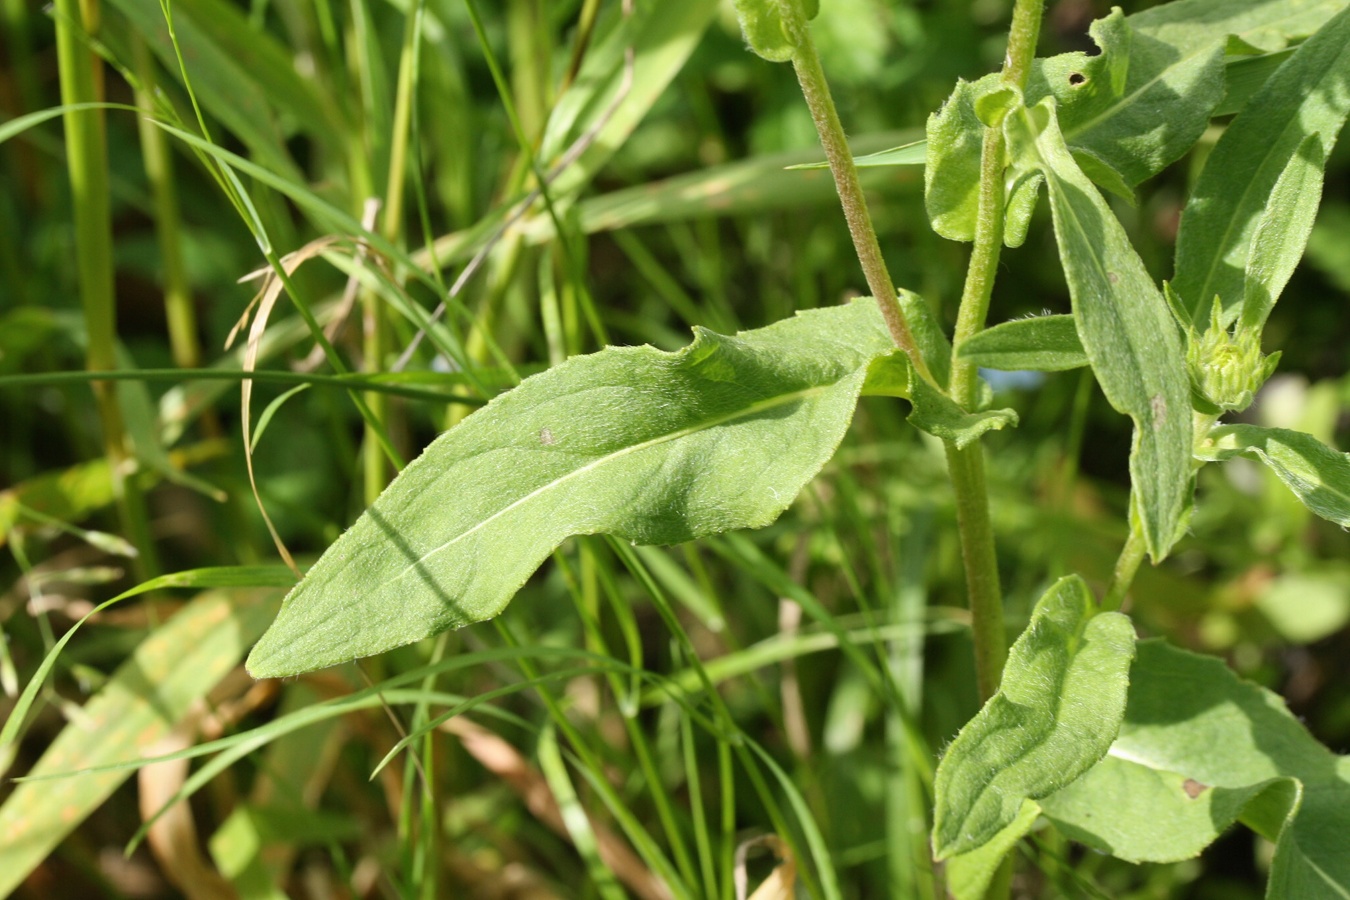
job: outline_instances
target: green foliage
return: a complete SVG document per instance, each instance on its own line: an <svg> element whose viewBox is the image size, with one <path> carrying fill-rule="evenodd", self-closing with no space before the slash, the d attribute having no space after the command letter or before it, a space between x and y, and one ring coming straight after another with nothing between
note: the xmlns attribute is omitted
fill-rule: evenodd
<svg viewBox="0 0 1350 900"><path fill-rule="evenodd" d="M1192 857L1238 817L1276 844L1267 897L1338 897L1350 890L1350 855L1346 855L1343 837L1350 825L1350 766L1312 738L1276 695L1239 679L1220 662L1154 640L1141 642L1130 675L1129 700L1118 738L1107 758L1078 782L1041 802L1047 816L1074 838L1126 859L1157 861Z"/></svg>
<svg viewBox="0 0 1350 900"><path fill-rule="evenodd" d="M735 8L747 43L756 54L771 62L789 61L798 51L801 39L800 30L805 22L815 17L819 10L819 0L735 0Z"/></svg>
<svg viewBox="0 0 1350 900"><path fill-rule="evenodd" d="M497 615L534 570L568 536L603 532L642 544L673 544L735 528L761 527L774 521L831 456L848 425L871 364L894 351L874 302L859 301L844 307L808 312L766 328L728 338L700 329L694 344L672 355L645 348L613 348L569 361L528 379L437 440L395 480L377 502L332 546L285 601L276 623L249 656L249 668L256 678L291 675L370 655Z"/></svg>
<svg viewBox="0 0 1350 900"><path fill-rule="evenodd" d="M90 5L58 0L53 25L20 4L6 5L0 208L0 538L9 582L0 597L0 766L23 779L0 799L0 892L116 893L109 844L152 845L131 860L189 894L205 879L245 896L367 892L371 872L391 895L736 897L756 845L776 854L757 895L1007 900L1011 884L1041 896L1148 897L1235 891L1228 858L1195 857L1239 823L1267 840L1268 897L1345 896L1348 760L1329 751L1348 735L1337 649L1349 617L1350 458L1344 444L1345 155L1334 146L1350 109L1350 15L1344 0L1184 0L1112 12L1079 37L1040 24L1041 3L1016 0L1007 42L979 3L836 2L817 21L815 0L717 2L412 4L110 0L84 31ZM247 665L281 680L255 685L238 660L280 606ZM1299 719L1257 682L1286 684ZM115 788L135 769L144 809Z"/></svg>
<svg viewBox="0 0 1350 900"><path fill-rule="evenodd" d="M1303 251L1320 197L1323 165L1350 110L1350 9L1343 9L1285 61L1227 130L1212 152L1182 216L1176 251L1176 275L1171 285L1196 319L1217 296L1222 303L1225 327L1242 315L1248 322L1263 323Z"/></svg>
<svg viewBox="0 0 1350 900"><path fill-rule="evenodd" d="M943 755L934 786L938 800L934 816L933 847L938 860L980 848L1018 820L1025 801L1039 799L1069 784L1099 761L1115 739L1125 707L1130 663L1134 656L1134 628L1124 615L1100 612L1086 585L1075 575L1060 580L1038 601L1028 627L1012 646L999 693L967 724Z"/></svg>
<svg viewBox="0 0 1350 900"><path fill-rule="evenodd" d="M1292 430L1240 424L1214 427L1196 447L1196 457L1208 461L1221 461L1243 455L1260 460L1314 513L1344 527L1350 527L1350 455L1331 449L1310 435Z"/></svg>
<svg viewBox="0 0 1350 900"><path fill-rule="evenodd" d="M1073 316L1045 315L1003 323L983 331L961 344L958 353L960 357L982 367L1002 370L1063 371L1090 365L1079 336Z"/></svg>
<svg viewBox="0 0 1350 900"><path fill-rule="evenodd" d="M1130 458L1131 485L1136 499L1131 513L1138 516L1148 551L1156 562L1164 558L1179 536L1190 485L1191 408L1182 344L1165 302L1110 208L1071 156L1058 129L1052 104L1045 103L1010 114L1004 125L1015 159L1024 167L1036 167L1045 177L1077 330L1096 377L1112 406L1134 420L1134 438Z"/></svg>

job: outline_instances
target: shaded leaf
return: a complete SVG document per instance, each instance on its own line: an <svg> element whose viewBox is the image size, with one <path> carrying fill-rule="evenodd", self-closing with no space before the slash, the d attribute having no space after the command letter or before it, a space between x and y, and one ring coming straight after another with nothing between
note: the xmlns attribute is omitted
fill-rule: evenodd
<svg viewBox="0 0 1350 900"><path fill-rule="evenodd" d="M1273 693L1240 679L1219 660L1172 647L1160 640L1141 641L1130 675L1129 700L1119 736L1105 761L1070 787L1041 801L1047 815L1072 836L1126 859L1170 860L1192 855L1238 817L1277 844L1266 896L1270 898L1343 898L1350 890L1350 855L1345 854L1345 835L1350 832L1350 758L1336 756L1316 741Z"/></svg>
<svg viewBox="0 0 1350 900"><path fill-rule="evenodd" d="M762 329L727 338L699 328L694 344L673 354L647 347L611 348L572 360L528 379L442 436L402 473L354 526L336 541L285 600L277 620L249 657L249 669L258 677L289 675L369 655L496 615L548 554L570 535L606 532L637 543L670 544L730 529L761 526L776 518L829 458L846 430L872 361L896 352L875 303L868 299L842 307L811 311Z"/></svg>
<svg viewBox="0 0 1350 900"><path fill-rule="evenodd" d="M1060 254L1068 284L1079 338L1111 406L1134 419L1134 439L1129 461L1135 513L1139 516L1150 557L1157 561L1164 557L1175 541L1190 492L1191 394L1183 347L1169 308L1104 199L1073 160L1057 126L1054 111L1048 102L1010 114L1003 125L1018 166L1037 169L1045 174Z"/></svg>
<svg viewBox="0 0 1350 900"><path fill-rule="evenodd" d="M1350 8L1328 22L1288 58L1226 130L1209 157L1181 219L1176 252L1176 275L1171 284L1196 319L1217 295L1223 303L1225 326L1235 320L1250 295L1258 308L1268 310L1302 252L1320 196L1321 169L1350 110ZM1276 238L1267 246L1256 245L1258 230Z"/></svg>
<svg viewBox="0 0 1350 900"><path fill-rule="evenodd" d="M957 352L961 358L984 368L1009 371L1064 371L1089 365L1089 361L1079 338L1073 317L1068 315L1046 315L1006 322L978 333L961 344Z"/></svg>
<svg viewBox="0 0 1350 900"><path fill-rule="evenodd" d="M935 858L942 859L982 847L1018 818L1026 799L1038 799L1066 786L1101 759L1114 739L1125 707L1128 669L1134 654L1134 631L1129 619L1117 613L1100 613L1084 582L1075 575L1059 580L1038 602L1029 625L1012 647L999 691L956 737L938 767L935 784L936 803L933 839Z"/></svg>
<svg viewBox="0 0 1350 900"><path fill-rule="evenodd" d="M1293 430L1240 424L1214 427L1195 450L1196 458L1208 461L1221 461L1240 455L1259 460L1267 465L1307 508L1321 517L1345 527L1350 527L1350 456L1328 447L1309 434Z"/></svg>

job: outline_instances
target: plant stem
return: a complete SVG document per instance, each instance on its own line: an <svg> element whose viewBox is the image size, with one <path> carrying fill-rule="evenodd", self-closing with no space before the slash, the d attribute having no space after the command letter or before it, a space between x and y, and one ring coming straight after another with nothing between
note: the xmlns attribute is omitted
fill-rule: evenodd
<svg viewBox="0 0 1350 900"><path fill-rule="evenodd" d="M953 337L953 347L957 348L984 328L1001 253L1004 231L1003 135L1000 129L988 128L984 133L981 157L981 182L974 240ZM978 367L954 353L951 366L951 379L948 392L957 403L968 409L975 408L979 397Z"/></svg>
<svg viewBox="0 0 1350 900"><path fill-rule="evenodd" d="M1139 527L1132 525L1129 536L1116 563L1112 579L1101 605L1103 611L1120 611L1135 576L1146 554L1147 548L1143 535Z"/></svg>
<svg viewBox="0 0 1350 900"><path fill-rule="evenodd" d="M988 700L998 688L1007 651L993 533L990 525L982 449L978 443L960 450L948 442L946 450L954 493L973 624L977 675L982 699ZM1000 129L988 128L982 142L980 194L974 241L953 342L958 352L962 343L983 330L1002 247L1004 224L1003 137ZM1005 82L1020 89L1025 83L1033 59L1044 0L1016 0L1003 76ZM979 385L977 368L954 354L949 395L968 410L976 405Z"/></svg>
<svg viewBox="0 0 1350 900"><path fill-rule="evenodd" d="M814 122L835 183L856 252L870 290L879 305L894 341L907 355L921 376L932 382L928 368L917 346L897 300L897 293L884 261L849 147L818 54L806 23L794 12L785 11L793 4L785 4L784 22L792 31L796 49L792 61L800 86Z"/></svg>
<svg viewBox="0 0 1350 900"><path fill-rule="evenodd" d="M113 273L111 209L106 130L103 109L79 109L63 113L76 240L76 269L87 334L86 368L90 370L116 369L116 312ZM139 552L136 562L138 578L152 577L157 569L144 498L131 473L136 463L127 446L120 407L113 385L96 381L93 386L102 426L104 445L122 526ZM97 29L99 6L91 0L57 0L55 14L61 97L64 104L98 103L103 99L103 73L101 62L85 43L80 30L92 33Z"/></svg>
<svg viewBox="0 0 1350 900"><path fill-rule="evenodd" d="M1003 618L1002 599L992 527L989 514L982 445L976 442L961 449L949 441L945 445L949 473L955 493L957 520L971 612L977 679L981 700L986 701L997 692L1007 654L1007 643Z"/></svg>

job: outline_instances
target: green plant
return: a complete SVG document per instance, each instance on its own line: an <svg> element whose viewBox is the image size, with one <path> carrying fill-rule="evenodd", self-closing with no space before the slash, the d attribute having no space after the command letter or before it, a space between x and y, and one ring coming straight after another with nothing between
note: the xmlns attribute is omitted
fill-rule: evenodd
<svg viewBox="0 0 1350 900"><path fill-rule="evenodd" d="M155 759L217 755L168 793L166 808L261 746L292 747L302 728L386 704L413 710L373 767L379 774L402 753L399 891L436 895L441 834L436 737L472 711L536 734L539 771L595 896L645 890L583 798L604 810L636 852L635 865L677 897L731 896L740 779L785 859L774 876L822 897L843 897L839 859L816 820L824 792L744 728L722 682L771 658L795 659L811 640L841 651L847 679L885 706L883 751L902 771L887 782L887 879L896 896L1007 896L1016 844L1045 821L1063 836L1132 863L1189 860L1238 820L1274 843L1267 897L1335 897L1350 891L1350 762L1315 741L1277 698L1218 663L1158 639L1140 640L1124 609L1145 558L1162 564L1205 508L1194 499L1207 464L1241 457L1261 463L1313 514L1350 527L1350 458L1305 431L1222 420L1249 407L1280 359L1263 355L1262 333L1312 234L1327 162L1350 108L1350 10L1334 0L1289 9L1277 0L1180 0L1128 16L1117 10L1091 26L1098 51L1035 59L1042 9L1036 0L1016 2L1003 71L958 86L927 126L926 143L856 160L865 169L924 165L924 207L936 235L972 245L951 338L924 296L894 287L811 33L816 4L802 0L737 0L745 41L763 59L793 64L871 295L726 336L700 327L683 350L608 346L607 318L588 287L580 239L623 214L576 198L684 60L715 4L627 4L599 25L583 3L576 47L556 104L509 82L475 3L463 7L512 126L499 140L518 149L501 182L503 202L465 231L439 241L430 226L426 184L415 186L425 251L404 250L404 172L424 177L410 156L434 141L411 93L423 77L424 4L405 18L393 84L365 5L356 4L345 36L320 16L315 60L338 80L346 53L361 101L350 107L291 73L270 43L254 49L274 98L346 194L314 192L283 144L220 94L229 78L253 78L230 59L211 57L198 76L184 48L220 50L198 30L219 13L226 43L242 54L251 37L242 20L199 0L163 8L168 32L154 50L182 76L142 132L179 141L246 225L271 266L242 357L223 378L242 378L247 480L262 501L251 455L283 406L308 386L344 387L361 419L361 495L375 500L305 573L247 659L255 678L285 678L437 638L329 702L296 706L275 721ZM854 562L833 565L864 612L845 618L738 530L771 526L833 462L865 397L873 418L893 418L902 398L910 427L940 444L951 488L981 708L932 766L918 712L924 681L902 618L923 608L924 567L900 568L891 609L869 609ZM1040 596L1010 649L984 441L1017 433L1019 412L997 405L979 370L1084 371L1133 429L1118 557L1100 597L1063 555L1018 576ZM81 754L70 728L30 775L94 769L47 802L89 810L119 783L138 734L165 737L262 629L269 612L253 593L232 607L217 591L291 584L286 569L238 564L146 579L110 602L175 587L209 589L137 651L86 712L111 724L144 668L172 659L157 681L175 688L160 709L136 707L96 755ZM812 618L816 631L707 660L689 623L716 633L729 613L696 554L685 571L649 547L698 540ZM1197 147L1220 116L1235 116L1212 146L1180 220L1173 278L1159 286L1103 191L1131 203L1140 187ZM1073 312L985 326L1004 249L1023 245L1044 192ZM452 645L447 630L496 617L551 555L555 596L571 598L585 650L499 622L500 646ZM89 367L102 373L106 468L133 542L151 549L136 478L120 481L135 430L109 403L116 340L106 319L89 319ZM300 266L320 255L343 271L366 319L356 375L322 325ZM585 731L561 685L602 683L651 802L646 822L630 808L632 784L611 782L605 742ZM311 337L338 375L302 375L252 423L250 374L274 342ZM844 526L866 547L872 525L836 521L900 515L891 481L872 498L841 472L838 489L856 495L838 518L818 496L791 553L808 561L817 531L836 543ZM386 401L397 395L454 403L451 427L405 468L406 425ZM15 823L49 782L28 780L0 807L0 827L17 828L10 870L22 877L60 828ZM266 877L241 846L268 830L264 813L251 805L231 819L215 863L235 879ZM153 104L144 46L122 58L118 36L152 39L148 5L124 0L113 5L139 27L109 33L110 57L140 60L123 74ZM54 504L34 487L13 499L13 521L73 521L98 502L64 495ZM0 734L0 753L12 748L73 629L51 645ZM540 335L499 332L522 266L537 293ZM472 310L440 274L451 261L487 266L496 287ZM424 338L452 374L389 372L394 341L414 348ZM669 641L669 667L655 667L631 595L648 599ZM284 257L290 225L272 190L290 198L325 235ZM521 2L498 25L527 45L548 33L541 10ZM493 665L516 673L490 690L447 692L440 678ZM509 341L542 345L550 366L520 381ZM116 108L86 90L67 99L72 124ZM543 726L493 703L526 691L544 708ZM215 143L203 105L248 146L249 159ZM906 540L929 541L931 511L904 508ZM285 294L304 320L284 339L270 317ZM387 219L358 221L353 210L382 183ZM233 623L190 656L170 657L173 642L204 642L214 616ZM639 719L652 708L679 724L650 736ZM71 154L74 172L105 171L103 160ZM701 778L715 778L721 807L707 809ZM162 434L137 444L150 472ZM660 268L640 244L625 250L639 266ZM263 511L267 530L288 563L282 531ZM449 309L448 321L424 311L427 296ZM174 359L192 359L179 323ZM158 471L187 480L160 450ZM71 30L62 53L86 53ZM15 134L54 110L5 126ZM186 98L197 128L177 117Z"/></svg>

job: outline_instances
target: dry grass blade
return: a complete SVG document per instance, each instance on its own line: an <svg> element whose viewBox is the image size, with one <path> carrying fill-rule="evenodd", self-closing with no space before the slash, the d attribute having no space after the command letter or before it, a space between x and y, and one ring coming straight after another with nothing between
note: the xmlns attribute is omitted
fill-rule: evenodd
<svg viewBox="0 0 1350 900"><path fill-rule="evenodd" d="M262 276L264 283L226 339L226 350L230 347L252 315L242 368L248 373L255 370L261 344L270 316L285 286L283 281L269 268L251 273L240 280L245 281ZM241 406L243 449L250 485L255 501L276 548L285 563L300 579L303 575L277 531L258 490L252 451L251 399L253 383L251 379L241 382ZM366 246L364 242L343 236L329 235L314 240L282 258L279 262L289 278L306 262L335 247L356 245L356 253L361 254Z"/></svg>

